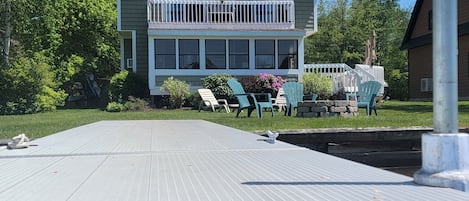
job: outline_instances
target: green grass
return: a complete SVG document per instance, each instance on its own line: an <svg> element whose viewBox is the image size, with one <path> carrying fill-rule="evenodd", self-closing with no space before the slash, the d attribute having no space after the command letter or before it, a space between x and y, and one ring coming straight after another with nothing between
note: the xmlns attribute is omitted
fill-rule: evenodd
<svg viewBox="0 0 469 201"><path fill-rule="evenodd" d="M426 126L431 127L433 123L432 110L432 102L409 102L387 101L379 105L378 116L365 116L365 109L360 109L360 115L356 117L301 118L295 117L286 117L281 113L275 113L275 117L271 117L269 112L264 113L265 117L259 119L255 116L255 112L251 118L246 118L246 112L241 113L239 118L235 118L235 113L213 112L199 112L195 110L154 110L143 112L131 112L111 113L95 109L69 109L59 110L55 112L27 115L22 115L0 116L0 138L9 138L18 134L24 133L33 138L37 138L75 127L103 120L139 120L170 119L174 120L181 119L201 119L248 131L260 131L269 129L278 130L322 128L355 128L378 127L397 127ZM469 127L469 101L463 101L459 103L459 126L464 127Z"/></svg>

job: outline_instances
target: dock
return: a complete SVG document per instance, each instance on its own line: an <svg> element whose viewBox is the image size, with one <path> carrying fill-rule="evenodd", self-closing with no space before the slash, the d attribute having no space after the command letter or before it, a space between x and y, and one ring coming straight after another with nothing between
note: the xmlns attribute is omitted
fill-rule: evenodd
<svg viewBox="0 0 469 201"><path fill-rule="evenodd" d="M432 201L469 200L469 194L452 189L423 186L413 183L413 178L340 158L280 141L272 143L262 136L202 120L141 120L137 121L102 121L67 130L32 141L33 146L25 149L0 151L0 200L30 200L41 201L86 200L109 201L122 200L143 201L160 200L164 201L195 200L205 201L212 200L313 200L392 201L413 200Z"/></svg>

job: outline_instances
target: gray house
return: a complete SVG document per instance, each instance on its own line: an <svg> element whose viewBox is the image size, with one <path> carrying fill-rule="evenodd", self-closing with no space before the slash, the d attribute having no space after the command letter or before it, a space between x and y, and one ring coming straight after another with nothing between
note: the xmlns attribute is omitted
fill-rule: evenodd
<svg viewBox="0 0 469 201"><path fill-rule="evenodd" d="M118 16L117 28L120 34L120 47L121 68L133 71L142 77L148 78L148 87L152 96L161 95L160 86L170 75L190 83L193 90L201 87L201 78L217 73L225 73L237 76L258 75L262 73L268 73L296 79L303 72L304 64L304 38L314 33L317 29L317 0L177 0L117 0Z"/></svg>

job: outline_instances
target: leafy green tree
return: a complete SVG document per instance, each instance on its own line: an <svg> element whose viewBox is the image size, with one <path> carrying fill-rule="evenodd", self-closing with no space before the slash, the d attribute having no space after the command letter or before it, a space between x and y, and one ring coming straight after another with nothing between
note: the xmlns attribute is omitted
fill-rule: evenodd
<svg viewBox="0 0 469 201"><path fill-rule="evenodd" d="M0 114L25 114L46 111L52 111L56 110L56 106L63 106L67 94L62 90L58 88L58 86L54 81L54 72L50 70L50 67L47 62L48 58L38 52L33 58L24 57L18 58L12 62L11 67L0 69L0 89L1 93L0 100Z"/></svg>
<svg viewBox="0 0 469 201"><path fill-rule="evenodd" d="M13 32L19 42L26 48L25 53L33 53L39 51L46 50L50 57L54 58L54 65L57 71L66 72L61 63L68 61L74 56L83 58L84 61L78 72L89 73L94 73L99 77L111 77L117 70L119 58L118 34L116 30L116 2L112 0L63 1L41 0L33 0L31 1L18 2L18 11L27 11L18 15L18 20L12 22L15 28Z"/></svg>
<svg viewBox="0 0 469 201"><path fill-rule="evenodd" d="M93 73L97 77L111 77L118 69L119 56L118 35L116 28L116 0L59 1L49 0L2 0L0 6L1 31L0 35L4 38L1 42L2 52L2 66L7 69L2 73L8 75L12 72L26 70L17 67L15 62L37 61L37 53L43 56L41 65L47 65L49 70L54 77L49 81L53 82L52 87L43 83L35 87L43 92L31 91L31 94L41 94L45 96L33 102L51 103L60 96L51 92L60 93L83 74ZM15 79L5 79L0 79L0 86L12 86ZM33 104L28 104L30 108L27 113L49 110L44 108L39 109ZM13 99L3 102L19 102L13 97L9 97ZM12 93L18 93L19 88L13 88ZM34 65L39 64L32 62Z"/></svg>
<svg viewBox="0 0 469 201"><path fill-rule="evenodd" d="M328 1L321 0L319 4L318 32L306 40L305 51L305 63L334 63L345 62L342 56L345 50L344 41L346 40L345 35L345 26L347 15L348 4L346 0L337 0L336 5Z"/></svg>

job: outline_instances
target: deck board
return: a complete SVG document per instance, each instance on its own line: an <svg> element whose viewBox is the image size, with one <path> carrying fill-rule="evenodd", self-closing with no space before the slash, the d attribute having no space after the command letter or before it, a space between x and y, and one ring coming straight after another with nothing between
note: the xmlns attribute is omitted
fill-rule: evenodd
<svg viewBox="0 0 469 201"><path fill-rule="evenodd" d="M224 126L200 120L157 120L153 121L103 121L71 129L33 141L36 146L20 150L0 150L0 170L2 177L0 184L0 199L9 200L201 200L347 200L469 200L469 194L451 189L420 186L413 183L412 178L281 142L273 144L266 142L264 137Z"/></svg>

